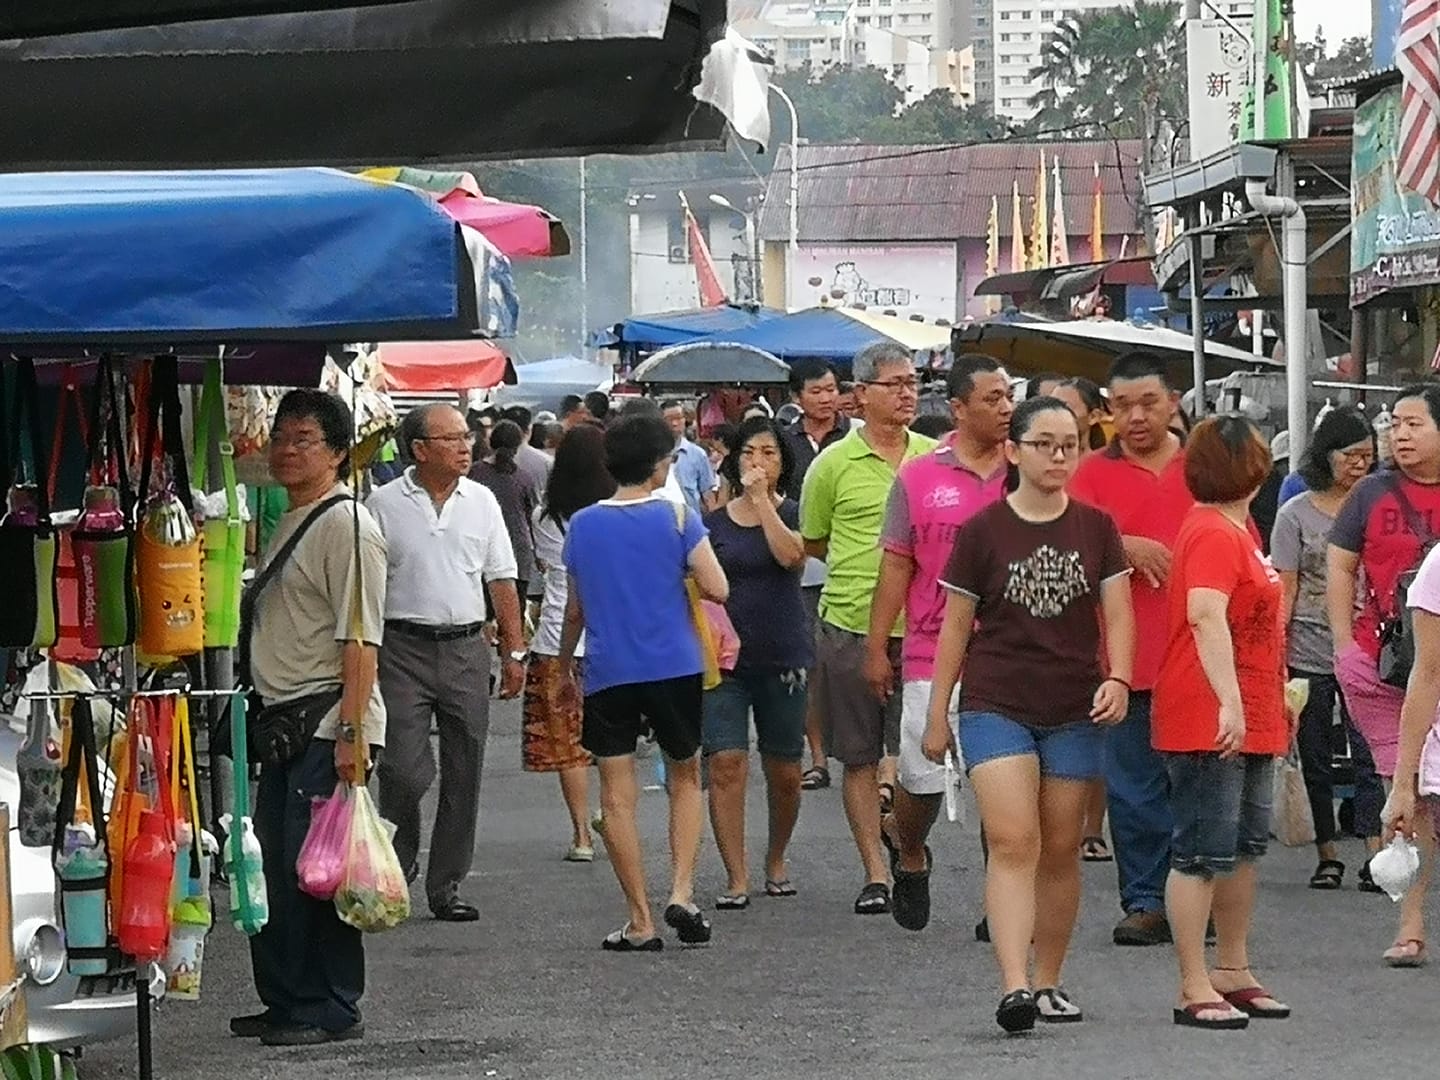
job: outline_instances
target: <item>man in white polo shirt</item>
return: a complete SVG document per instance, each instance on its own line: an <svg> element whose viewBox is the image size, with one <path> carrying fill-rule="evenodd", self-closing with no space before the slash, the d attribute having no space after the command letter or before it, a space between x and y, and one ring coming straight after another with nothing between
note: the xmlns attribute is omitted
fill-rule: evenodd
<svg viewBox="0 0 1440 1080"><path fill-rule="evenodd" d="M387 748L378 768L381 813L396 825L394 848L411 881L419 875L420 802L434 780L437 768L430 740L432 717L439 727L440 793L426 876L426 891L432 914L444 921L475 921L479 910L457 897L472 865L489 706L486 690L492 659L484 634L486 588L497 618L504 661L499 697L515 698L523 686L525 657L515 556L497 500L488 489L468 479L474 439L461 412L443 404L415 409L402 420L398 440L416 463L398 479L374 492L366 504L386 537L388 560L384 645L379 657L379 683L389 717Z"/></svg>

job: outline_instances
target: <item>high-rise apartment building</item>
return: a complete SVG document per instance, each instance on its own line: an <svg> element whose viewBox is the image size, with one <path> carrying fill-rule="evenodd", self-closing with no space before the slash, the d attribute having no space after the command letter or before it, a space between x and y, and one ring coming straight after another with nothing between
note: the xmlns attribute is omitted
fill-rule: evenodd
<svg viewBox="0 0 1440 1080"><path fill-rule="evenodd" d="M752 4L734 9L747 14L732 14L735 29L772 54L779 69L788 70L808 64L817 71L832 65L869 66L882 71L905 92L906 103L918 100L937 88L947 88L958 102L972 102L974 63L969 52L970 11L977 0L772 0L758 7Z"/></svg>
<svg viewBox="0 0 1440 1080"><path fill-rule="evenodd" d="M1035 113L1030 101L1042 87L1031 75L1039 65L1042 48L1059 23L1087 11L1130 6L1130 0L974 0L972 40L975 48L976 100L991 103L996 115L1019 123L1030 119ZM1207 17L1214 7L1227 15L1251 16L1254 0L1216 0L1206 5Z"/></svg>

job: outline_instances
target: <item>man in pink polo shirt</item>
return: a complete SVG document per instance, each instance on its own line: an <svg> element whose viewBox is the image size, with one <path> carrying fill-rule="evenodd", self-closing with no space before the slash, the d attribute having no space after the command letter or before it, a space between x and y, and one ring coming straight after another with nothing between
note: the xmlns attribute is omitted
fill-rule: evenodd
<svg viewBox="0 0 1440 1080"><path fill-rule="evenodd" d="M930 910L929 882L931 861L926 842L945 793L945 770L924 757L921 747L926 727L935 654L947 599L938 579L952 555L955 535L974 514L1003 497L1008 469L1004 452L1014 402L1009 378L995 359L981 355L957 356L945 381L956 428L933 451L903 464L892 487L881 536L882 564L872 604L867 644L866 679L882 701L896 692L885 645L903 610L906 622L902 653L901 728L894 824L899 846L893 870L892 916L904 928L919 931L927 924Z"/></svg>
<svg viewBox="0 0 1440 1080"><path fill-rule="evenodd" d="M1110 823L1124 917L1112 934L1116 945L1149 946L1171 941L1164 903L1173 824L1165 765L1151 744L1151 695L1163 656L1169 607L1167 590L1171 553L1182 522L1194 503L1184 478L1184 451L1179 437L1171 430L1180 398L1169 382L1165 361L1150 353L1131 352L1116 359L1109 376L1109 394L1117 439L1107 448L1084 459L1068 489L1072 497L1104 511L1114 519L1133 570L1132 595L1139 634L1128 717L1105 732L1105 775Z"/></svg>

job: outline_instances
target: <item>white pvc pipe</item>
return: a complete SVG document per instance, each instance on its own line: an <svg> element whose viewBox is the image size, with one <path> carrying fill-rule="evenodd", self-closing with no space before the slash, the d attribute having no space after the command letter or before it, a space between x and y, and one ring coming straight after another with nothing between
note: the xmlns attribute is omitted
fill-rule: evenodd
<svg viewBox="0 0 1440 1080"><path fill-rule="evenodd" d="M1299 461L1309 436L1307 370L1308 361L1307 332L1308 290L1307 271L1307 221L1303 208L1293 199L1270 195L1263 180L1249 180L1246 185L1246 199L1256 213L1282 219L1282 237L1280 259L1282 265L1287 398L1287 419L1289 431L1291 462Z"/></svg>

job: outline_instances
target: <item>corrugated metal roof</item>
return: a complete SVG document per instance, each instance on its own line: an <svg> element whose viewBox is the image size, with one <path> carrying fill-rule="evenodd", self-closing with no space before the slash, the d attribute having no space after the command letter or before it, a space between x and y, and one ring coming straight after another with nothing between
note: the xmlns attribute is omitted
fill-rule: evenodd
<svg viewBox="0 0 1440 1080"><path fill-rule="evenodd" d="M803 145L799 148L799 239L812 242L953 240L986 236L992 199L998 196L1000 236L1011 236L1013 185L1019 182L1023 220L1028 231L1042 149L1048 172L1059 157L1070 235L1086 235L1090 231L1096 162L1100 165L1106 235L1138 234L1141 199L1139 141L1011 142L969 146ZM789 146L781 146L769 180L760 225L761 237L769 242L789 239Z"/></svg>

